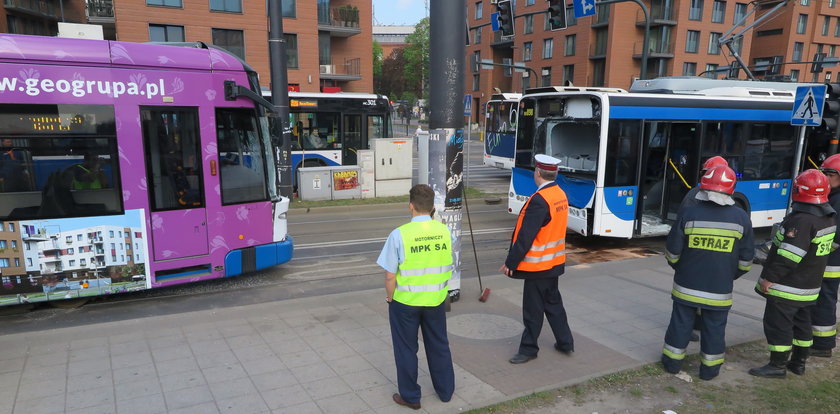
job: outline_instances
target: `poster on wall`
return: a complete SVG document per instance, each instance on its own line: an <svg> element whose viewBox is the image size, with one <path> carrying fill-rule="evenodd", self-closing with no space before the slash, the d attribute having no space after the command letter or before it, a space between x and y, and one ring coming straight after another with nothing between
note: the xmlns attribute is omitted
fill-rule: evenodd
<svg viewBox="0 0 840 414"><path fill-rule="evenodd" d="M148 289L151 285L148 275L147 236L142 209L124 211L123 215L92 217L11 221L3 222L7 227L6 237L12 236L5 249L0 248L0 260L8 260L10 266L4 267L0 279L0 305L12 305L66 299L73 299Z"/></svg>

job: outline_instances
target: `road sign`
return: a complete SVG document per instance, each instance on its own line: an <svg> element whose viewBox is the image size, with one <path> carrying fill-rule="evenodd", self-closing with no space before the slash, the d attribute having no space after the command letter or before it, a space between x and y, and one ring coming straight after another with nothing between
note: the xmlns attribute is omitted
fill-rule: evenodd
<svg viewBox="0 0 840 414"><path fill-rule="evenodd" d="M796 95L793 106L793 111L791 115L791 125L814 126L819 126L822 121L822 115L826 92L826 85L818 85L816 86L801 86L796 88Z"/></svg>
<svg viewBox="0 0 840 414"><path fill-rule="evenodd" d="M574 14L576 18L580 18L588 16L595 15L595 0L573 0L574 6Z"/></svg>
<svg viewBox="0 0 840 414"><path fill-rule="evenodd" d="M499 31L500 30L498 18L499 14L500 13L496 12L490 15L491 27L493 32Z"/></svg>
<svg viewBox="0 0 840 414"><path fill-rule="evenodd" d="M471 116L472 108L472 95L465 95L464 98L464 116L468 117Z"/></svg>

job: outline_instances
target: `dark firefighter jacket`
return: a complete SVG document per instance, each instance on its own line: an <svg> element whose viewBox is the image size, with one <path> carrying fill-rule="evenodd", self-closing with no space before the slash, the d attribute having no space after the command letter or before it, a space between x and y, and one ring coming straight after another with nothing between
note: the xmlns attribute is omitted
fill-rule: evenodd
<svg viewBox="0 0 840 414"><path fill-rule="evenodd" d="M556 187L557 183L550 183L538 190L529 200L520 213L520 221L511 238L511 244L505 264L509 269L513 270L512 278L519 279L536 279L558 277L564 273L564 263L557 264L547 270L533 271L518 270L519 266L531 249L538 234L550 223L554 226L559 225L564 228L562 237L564 237L568 211L567 202L564 195L563 200L566 210L563 217L556 217L560 222L552 223L552 216L549 210L549 204L540 192L551 187ZM565 240L561 240L561 244L565 245ZM565 251L562 256L565 258Z"/></svg>
<svg viewBox="0 0 840 414"><path fill-rule="evenodd" d="M829 256L828 261L824 275L825 278L840 278L840 251L837 250L837 237L835 234L835 242L834 249ZM832 189L832 190L829 196L829 203L835 212L840 211L840 188ZM835 214L835 225L839 219L840 221L840 214Z"/></svg>
<svg viewBox="0 0 840 414"><path fill-rule="evenodd" d="M722 206L710 201L701 201L680 213L669 234L666 243L666 258L675 271L672 299L690 306L717 310L728 309L732 304L733 281L745 273L750 269L754 253L752 225L747 213L735 206Z"/></svg>
<svg viewBox="0 0 840 414"><path fill-rule="evenodd" d="M783 301L796 306L808 306L814 304L819 294L824 271L833 245L835 234L835 211L828 203L817 205L794 202L791 213L784 219L778 231L773 238L773 244L758 281L764 280L774 283L767 293L762 292L760 284L756 284L755 291L769 300Z"/></svg>

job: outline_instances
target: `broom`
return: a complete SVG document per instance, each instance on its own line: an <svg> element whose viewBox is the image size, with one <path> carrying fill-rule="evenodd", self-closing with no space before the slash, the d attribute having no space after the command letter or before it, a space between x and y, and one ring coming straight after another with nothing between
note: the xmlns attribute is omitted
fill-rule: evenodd
<svg viewBox="0 0 840 414"><path fill-rule="evenodd" d="M471 239L472 248L474 253L475 262L481 294L479 298L479 302L486 302L489 296L490 292L490 288L483 288L478 260L472 226L466 192L464 194L464 202L466 209Z"/></svg>

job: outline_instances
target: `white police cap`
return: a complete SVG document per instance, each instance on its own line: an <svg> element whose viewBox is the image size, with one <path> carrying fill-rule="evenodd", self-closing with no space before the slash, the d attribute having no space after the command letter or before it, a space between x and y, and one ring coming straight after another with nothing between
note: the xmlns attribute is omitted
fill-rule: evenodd
<svg viewBox="0 0 840 414"><path fill-rule="evenodd" d="M561 161L554 157L542 154L535 155L536 166L537 168L549 171L556 171Z"/></svg>

